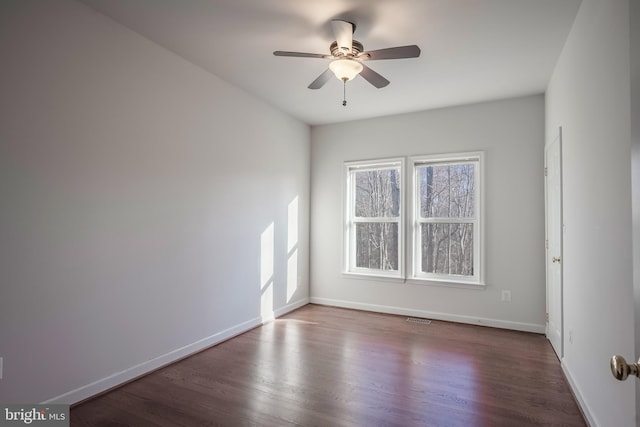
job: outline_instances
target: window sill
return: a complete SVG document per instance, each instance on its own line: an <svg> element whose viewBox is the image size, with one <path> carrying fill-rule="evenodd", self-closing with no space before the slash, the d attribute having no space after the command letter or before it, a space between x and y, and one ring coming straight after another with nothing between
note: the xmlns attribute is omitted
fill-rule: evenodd
<svg viewBox="0 0 640 427"><path fill-rule="evenodd" d="M486 284L483 282L477 283L462 281L457 281L454 279L444 279L422 278L414 278L406 279L406 283L411 284L420 285L435 286L453 288L459 288L477 290L483 290L486 288Z"/></svg>
<svg viewBox="0 0 640 427"><path fill-rule="evenodd" d="M403 283L415 285L421 285L454 288L477 290L484 290L486 286L485 282L476 283L461 281L457 281L453 279L414 278L406 278L398 276L389 276L364 273L345 272L341 273L344 278L382 282Z"/></svg>
<svg viewBox="0 0 640 427"><path fill-rule="evenodd" d="M405 283L405 278L398 276L391 276L371 274L361 273L347 272L343 272L342 275L343 277L351 279L365 280L374 281L390 282L397 283Z"/></svg>

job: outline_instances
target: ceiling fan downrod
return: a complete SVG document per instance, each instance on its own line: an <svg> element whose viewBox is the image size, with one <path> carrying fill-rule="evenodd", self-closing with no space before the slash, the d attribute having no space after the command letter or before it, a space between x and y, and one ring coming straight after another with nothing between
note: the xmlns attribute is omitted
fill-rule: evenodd
<svg viewBox="0 0 640 427"><path fill-rule="evenodd" d="M346 95L346 83L348 80L347 78L343 78L343 100L342 104L345 108L347 106Z"/></svg>

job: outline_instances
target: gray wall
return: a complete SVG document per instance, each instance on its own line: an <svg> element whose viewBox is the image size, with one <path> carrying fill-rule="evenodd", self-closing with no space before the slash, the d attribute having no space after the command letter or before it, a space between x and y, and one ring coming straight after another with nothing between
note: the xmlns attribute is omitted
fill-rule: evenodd
<svg viewBox="0 0 640 427"><path fill-rule="evenodd" d="M608 366L612 354L620 354L631 360L635 359L634 348L632 274L630 138L631 121L630 114L629 8L627 0L584 0L548 87L546 99L546 131L549 138L562 126L563 131L564 257L564 356L562 364L591 423L596 426L635 426L634 380L621 383L613 379Z"/></svg>
<svg viewBox="0 0 640 427"><path fill-rule="evenodd" d="M76 401L258 324L261 320L308 302L309 127L279 112L85 6L72 1L24 2L18 0L0 2L0 94L0 357L4 357L4 377L0 382L0 402ZM294 210L288 207L297 198L297 242L290 248ZM266 229L273 229L273 238L264 239ZM290 259L297 249L297 263ZM269 273L264 284L260 276Z"/></svg>
<svg viewBox="0 0 640 427"><path fill-rule="evenodd" d="M541 95L513 99L312 128L311 289L312 302L420 316L540 332L544 331L545 300L543 155L544 137L544 99ZM343 162L348 161L412 155L462 152L485 150L486 261L485 266L486 288L481 290L444 285L412 284L342 276ZM500 302L502 289L512 290L511 303Z"/></svg>

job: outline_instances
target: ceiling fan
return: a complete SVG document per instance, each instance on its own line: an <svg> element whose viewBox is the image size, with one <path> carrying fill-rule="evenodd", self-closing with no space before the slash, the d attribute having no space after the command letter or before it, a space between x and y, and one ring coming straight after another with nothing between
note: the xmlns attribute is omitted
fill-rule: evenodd
<svg viewBox="0 0 640 427"><path fill-rule="evenodd" d="M307 87L311 89L320 89L330 78L332 73L347 86L346 82L360 75L376 88L381 88L386 86L391 82L364 64L363 61L394 59L411 58L418 57L421 51L417 45L412 45L388 48L370 51L364 51L363 44L353 38L356 26L350 22L336 19L331 21L332 29L336 39L330 46L330 55L299 52L279 51L274 51L273 55L278 56L331 59L330 66ZM346 107L346 99L342 103Z"/></svg>

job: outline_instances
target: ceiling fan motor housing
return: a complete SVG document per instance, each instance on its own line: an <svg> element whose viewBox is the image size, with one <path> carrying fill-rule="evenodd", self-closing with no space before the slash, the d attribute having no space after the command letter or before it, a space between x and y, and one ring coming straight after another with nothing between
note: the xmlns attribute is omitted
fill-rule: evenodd
<svg viewBox="0 0 640 427"><path fill-rule="evenodd" d="M337 58L345 56L352 57L357 57L360 53L364 51L363 45L357 40L352 40L352 52L349 54L342 51L338 45L337 41L334 41L330 46L330 51L332 55Z"/></svg>

